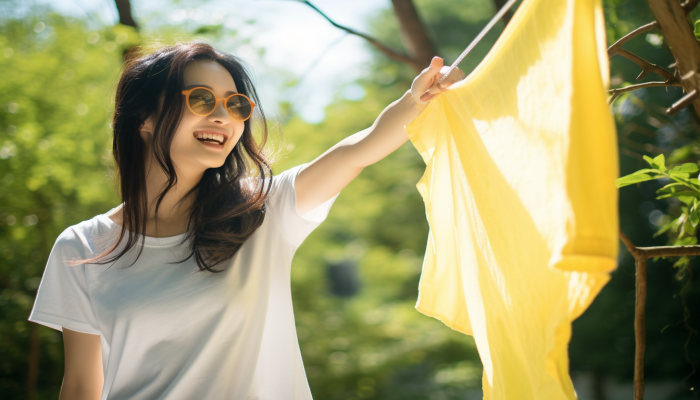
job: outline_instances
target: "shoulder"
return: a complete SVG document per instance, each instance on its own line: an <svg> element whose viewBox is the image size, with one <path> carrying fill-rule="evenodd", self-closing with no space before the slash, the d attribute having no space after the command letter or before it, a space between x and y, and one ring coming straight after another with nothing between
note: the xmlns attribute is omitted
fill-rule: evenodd
<svg viewBox="0 0 700 400"><path fill-rule="evenodd" d="M56 239L53 250L57 250L64 254L83 257L87 254L97 252L96 245L98 238L108 232L108 226L102 219L107 217L104 215L99 215L92 218L70 226L63 230Z"/></svg>
<svg viewBox="0 0 700 400"><path fill-rule="evenodd" d="M267 198L273 203L277 197L282 197L291 192L293 192L294 188L295 179L298 174L308 163L303 163L287 169L278 174L265 179L265 185L271 186L270 192Z"/></svg>

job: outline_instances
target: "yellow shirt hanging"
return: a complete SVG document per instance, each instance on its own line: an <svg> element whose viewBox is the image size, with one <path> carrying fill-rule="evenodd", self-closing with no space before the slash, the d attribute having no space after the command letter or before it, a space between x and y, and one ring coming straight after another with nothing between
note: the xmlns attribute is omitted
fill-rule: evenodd
<svg viewBox="0 0 700 400"><path fill-rule="evenodd" d="M605 101L609 75L601 0L524 0L492 50L469 76L432 100L427 108L406 128L411 141L428 165L417 187L423 197L430 229L416 308L426 315L436 317L455 330L474 336L484 368L483 383L485 400L576 399L570 377L567 348L571 335L571 321L582 314L609 279L609 274L616 266L618 251L617 191L614 182L618 175L618 155L614 122Z"/></svg>

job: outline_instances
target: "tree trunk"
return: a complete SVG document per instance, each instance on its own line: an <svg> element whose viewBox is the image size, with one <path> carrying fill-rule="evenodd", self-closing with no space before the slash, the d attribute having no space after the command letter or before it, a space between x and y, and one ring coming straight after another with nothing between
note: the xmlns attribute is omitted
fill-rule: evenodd
<svg viewBox="0 0 700 400"><path fill-rule="evenodd" d="M400 23L404 45L411 58L415 61L414 68L419 72L428 67L433 57L437 55L437 51L428 37L424 25L418 15L412 0L392 0L396 16Z"/></svg>
<svg viewBox="0 0 700 400"><path fill-rule="evenodd" d="M130 1L128 0L114 0L119 16L119 23L124 25L131 26L138 29L138 27L132 15ZM132 48L125 48L122 53L124 64L134 55L131 52Z"/></svg>
<svg viewBox="0 0 700 400"><path fill-rule="evenodd" d="M119 16L119 23L137 28L136 22L133 18L131 11L130 0L115 0L115 4L117 8Z"/></svg>
<svg viewBox="0 0 700 400"><path fill-rule="evenodd" d="M676 75L680 80L685 93L690 93L700 88L700 76L697 71L700 66L700 45L695 37L693 29L684 10L678 0L647 0L650 7L659 25L659 29L676 62ZM700 95L692 101L696 112L700 115Z"/></svg>
<svg viewBox="0 0 700 400"><path fill-rule="evenodd" d="M39 344L38 326L34 323L28 323L30 332L29 339L29 346L30 344L29 355L28 372L26 384L27 400L33 400L35 397L37 383L38 379L39 363L39 359L40 355L39 350Z"/></svg>
<svg viewBox="0 0 700 400"><path fill-rule="evenodd" d="M502 16L501 20L504 24L504 26L506 26L512 18L513 14L511 10L509 10ZM504 7L507 1L508 0L493 0L497 12L502 8Z"/></svg>

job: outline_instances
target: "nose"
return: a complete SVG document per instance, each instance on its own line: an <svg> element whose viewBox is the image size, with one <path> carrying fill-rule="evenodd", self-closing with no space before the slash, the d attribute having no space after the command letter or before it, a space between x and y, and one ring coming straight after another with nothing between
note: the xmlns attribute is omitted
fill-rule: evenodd
<svg viewBox="0 0 700 400"><path fill-rule="evenodd" d="M214 110L208 117L209 121L221 124L227 124L231 122L231 119L225 106L224 99L218 100Z"/></svg>

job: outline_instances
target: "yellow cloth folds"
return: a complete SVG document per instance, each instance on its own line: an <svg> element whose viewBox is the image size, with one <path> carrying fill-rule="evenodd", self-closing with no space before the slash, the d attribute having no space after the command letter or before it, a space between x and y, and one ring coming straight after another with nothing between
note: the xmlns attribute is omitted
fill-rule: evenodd
<svg viewBox="0 0 700 400"><path fill-rule="evenodd" d="M406 127L411 141L426 163L426 171L416 186L424 199L430 229L416 307L421 313L441 319L447 326L474 337L484 367L483 384L485 400L576 399L569 374L568 345L571 335L571 321L582 314L609 279L609 273L616 268L618 249L617 191L614 182L618 174L618 155L614 122L605 101L609 75L601 0L524 0L491 52L469 76L432 100L426 109Z"/></svg>

